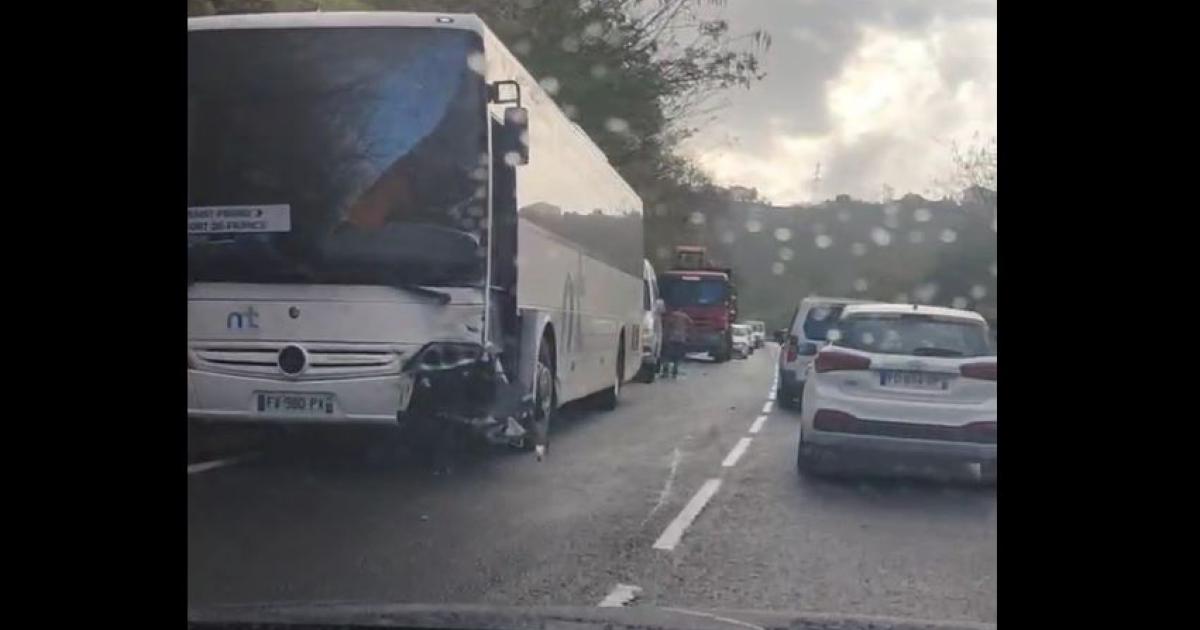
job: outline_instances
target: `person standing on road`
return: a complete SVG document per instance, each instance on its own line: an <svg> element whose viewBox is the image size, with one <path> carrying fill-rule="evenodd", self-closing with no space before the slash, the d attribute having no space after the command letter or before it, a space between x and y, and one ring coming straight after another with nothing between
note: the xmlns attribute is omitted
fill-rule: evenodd
<svg viewBox="0 0 1200 630"><path fill-rule="evenodd" d="M679 363L684 356L689 332L694 321L684 312L676 310L670 312L663 318L664 336L664 359L662 365L662 376L678 377Z"/></svg>

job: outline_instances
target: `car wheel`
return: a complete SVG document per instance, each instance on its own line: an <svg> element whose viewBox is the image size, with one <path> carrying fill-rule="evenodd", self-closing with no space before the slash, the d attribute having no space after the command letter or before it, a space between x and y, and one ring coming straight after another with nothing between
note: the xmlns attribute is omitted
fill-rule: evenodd
<svg viewBox="0 0 1200 630"><path fill-rule="evenodd" d="M655 364L643 364L636 378L639 382L648 384L653 383L656 378L658 370L657 363Z"/></svg>
<svg viewBox="0 0 1200 630"><path fill-rule="evenodd" d="M779 406L791 410L798 410L799 406L797 401L798 397L796 392L791 386L785 386L781 384L778 389L777 401Z"/></svg>
<svg viewBox="0 0 1200 630"><path fill-rule="evenodd" d="M821 467L821 461L823 453L820 448L810 444L806 444L801 440L797 450L797 469L800 474L807 475L818 475L822 472Z"/></svg>

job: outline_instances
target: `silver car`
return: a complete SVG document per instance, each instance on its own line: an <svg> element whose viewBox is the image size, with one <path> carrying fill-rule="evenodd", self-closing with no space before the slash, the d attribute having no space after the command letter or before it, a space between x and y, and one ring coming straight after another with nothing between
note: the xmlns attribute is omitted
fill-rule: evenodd
<svg viewBox="0 0 1200 630"><path fill-rule="evenodd" d="M829 329L837 322L844 307L851 304L867 303L866 301L847 298L831 298L811 296L803 299L798 306L791 321L786 338L782 340L778 366L779 375L778 398L780 406L797 409L804 388L807 369L820 348L827 343L826 336Z"/></svg>

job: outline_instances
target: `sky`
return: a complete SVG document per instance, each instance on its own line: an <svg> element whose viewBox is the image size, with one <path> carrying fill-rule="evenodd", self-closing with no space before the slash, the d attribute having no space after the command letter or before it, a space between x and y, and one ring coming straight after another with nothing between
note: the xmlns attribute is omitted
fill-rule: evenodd
<svg viewBox="0 0 1200 630"><path fill-rule="evenodd" d="M728 103L709 120L697 119L702 129L683 146L719 184L753 187L775 204L805 203L844 194L873 200L881 197L885 183L899 196L911 192L930 195L951 170L951 142L970 144L994 136L996 128L996 0L728 0L722 11L735 34L762 28L769 32L773 44L761 58L768 76L749 90L737 89L713 101ZM818 163L821 180L813 184Z"/></svg>

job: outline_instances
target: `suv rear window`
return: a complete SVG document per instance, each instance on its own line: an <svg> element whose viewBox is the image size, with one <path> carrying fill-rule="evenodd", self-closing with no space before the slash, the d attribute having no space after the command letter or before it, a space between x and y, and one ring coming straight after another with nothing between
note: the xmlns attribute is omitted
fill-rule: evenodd
<svg viewBox="0 0 1200 630"><path fill-rule="evenodd" d="M838 324L835 345L874 353L923 356L958 357L971 357L991 355L985 326L976 323L931 317L927 315L905 315L857 315L841 320Z"/></svg>
<svg viewBox="0 0 1200 630"><path fill-rule="evenodd" d="M819 304L811 307L806 316L803 325L804 335L806 339L814 341L824 341L828 330L838 321L844 306L837 304Z"/></svg>

